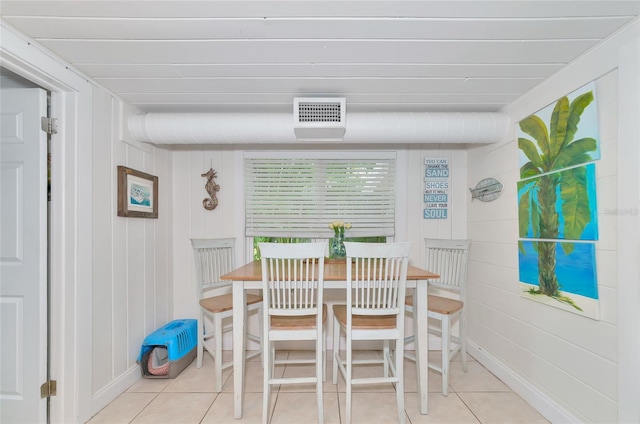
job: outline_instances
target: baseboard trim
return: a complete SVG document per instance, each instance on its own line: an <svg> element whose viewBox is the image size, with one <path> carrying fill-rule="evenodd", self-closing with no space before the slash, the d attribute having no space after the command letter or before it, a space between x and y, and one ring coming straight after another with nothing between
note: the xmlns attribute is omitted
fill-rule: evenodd
<svg viewBox="0 0 640 424"><path fill-rule="evenodd" d="M534 386L527 380L471 340L467 338L467 345L468 353L474 357L478 362L500 379L548 420L553 423L564 423L579 424L583 421L580 420L544 393Z"/></svg>
<svg viewBox="0 0 640 424"><path fill-rule="evenodd" d="M119 395L123 393L133 384L141 378L140 366L138 365L131 368L114 380L112 381L106 386L95 393L92 398L91 413L92 417L94 416L110 403L116 399Z"/></svg>

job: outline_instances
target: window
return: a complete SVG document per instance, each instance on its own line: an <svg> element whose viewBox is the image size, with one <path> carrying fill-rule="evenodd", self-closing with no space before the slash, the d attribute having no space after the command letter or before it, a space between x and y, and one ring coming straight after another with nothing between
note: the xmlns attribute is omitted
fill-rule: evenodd
<svg viewBox="0 0 640 424"><path fill-rule="evenodd" d="M395 230L395 153L366 152L347 158L345 153L308 152L304 153L260 152L245 155L245 225L246 237L261 237L330 238L333 234L328 225L331 221L342 220L352 223L348 238L370 237L393 237Z"/></svg>
<svg viewBox="0 0 640 424"><path fill-rule="evenodd" d="M311 242L312 240L308 238L280 237L253 237L253 254L252 256L254 260L260 260L261 256L259 246L259 242L282 243L298 243ZM386 243L386 237L382 236L375 236L373 237L345 237L345 241L363 242L374 243Z"/></svg>
<svg viewBox="0 0 640 424"><path fill-rule="evenodd" d="M259 242L278 243L298 243L311 242L311 239L306 238L284 237L254 237L253 240L253 256L252 254L254 260L260 260L261 256L259 246Z"/></svg>

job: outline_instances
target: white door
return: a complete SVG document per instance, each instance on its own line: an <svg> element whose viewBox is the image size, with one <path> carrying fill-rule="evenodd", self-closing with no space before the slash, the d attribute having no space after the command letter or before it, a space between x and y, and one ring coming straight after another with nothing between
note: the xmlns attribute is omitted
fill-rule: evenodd
<svg viewBox="0 0 640 424"><path fill-rule="evenodd" d="M47 205L47 136L40 128L40 118L46 115L46 92L38 88L22 89L3 89L0 95L0 163L1 167L0 180L0 417L1 423L44 423L47 419L47 399L41 399L40 387L47 379L47 243L46 233Z"/></svg>

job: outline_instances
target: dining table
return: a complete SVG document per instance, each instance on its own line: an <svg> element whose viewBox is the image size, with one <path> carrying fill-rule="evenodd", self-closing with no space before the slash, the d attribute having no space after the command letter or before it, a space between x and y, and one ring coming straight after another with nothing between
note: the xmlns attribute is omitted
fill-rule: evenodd
<svg viewBox="0 0 640 424"><path fill-rule="evenodd" d="M255 260L219 277L223 280L232 280L233 314L233 371L234 393L234 415L236 419L242 418L243 411L245 372L245 338L247 317L246 306L246 296L247 290L262 289L262 282L261 261ZM417 382L420 410L422 414L428 414L428 335L427 300L428 280L439 278L437 274L410 264L407 271L407 288L413 288L414 304L414 314L413 319L417 321L416 331L414 343L416 355ZM346 289L346 261L326 260L324 266L324 289Z"/></svg>

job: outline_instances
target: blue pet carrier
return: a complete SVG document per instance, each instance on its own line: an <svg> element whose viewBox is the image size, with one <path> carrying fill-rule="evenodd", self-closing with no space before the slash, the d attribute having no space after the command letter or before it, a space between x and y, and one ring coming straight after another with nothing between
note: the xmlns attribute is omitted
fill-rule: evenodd
<svg viewBox="0 0 640 424"><path fill-rule="evenodd" d="M137 361L140 365L142 377L147 378L174 378L187 366L192 362L196 355L197 339L197 321L193 319L183 319L172 321L149 335L145 338Z"/></svg>

